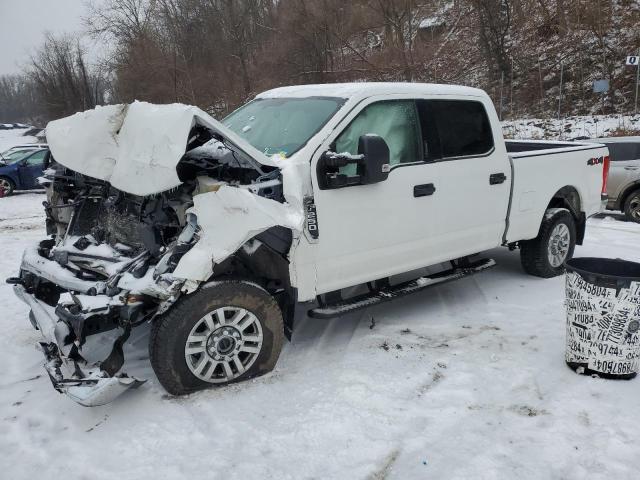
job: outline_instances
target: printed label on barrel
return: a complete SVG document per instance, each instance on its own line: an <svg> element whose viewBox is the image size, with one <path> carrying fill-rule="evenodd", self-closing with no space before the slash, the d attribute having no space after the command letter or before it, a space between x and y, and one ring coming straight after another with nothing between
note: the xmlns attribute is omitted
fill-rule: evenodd
<svg viewBox="0 0 640 480"><path fill-rule="evenodd" d="M616 289L598 286L587 282L575 272L568 272L566 278L567 340L566 361L586 364L589 369L605 374L616 375L624 375L637 372L640 362L640 282L632 282L629 288L622 288L616 295Z"/></svg>

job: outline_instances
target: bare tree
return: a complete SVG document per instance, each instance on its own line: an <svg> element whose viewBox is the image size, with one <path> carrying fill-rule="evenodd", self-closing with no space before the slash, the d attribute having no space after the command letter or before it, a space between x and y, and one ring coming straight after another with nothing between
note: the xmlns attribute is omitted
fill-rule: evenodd
<svg viewBox="0 0 640 480"><path fill-rule="evenodd" d="M509 36L511 24L511 13L512 7L511 0L471 0L477 12L479 39L488 60L488 64L493 73L494 80L498 78L501 74L508 78L510 73L511 68L508 51L509 45Z"/></svg>
<svg viewBox="0 0 640 480"><path fill-rule="evenodd" d="M424 13L425 2L420 2L416 0L376 0L371 3L371 9L378 14L384 29L386 48L392 55L400 60L402 76L405 81L414 81L415 71L414 44L421 19Z"/></svg>
<svg viewBox="0 0 640 480"><path fill-rule="evenodd" d="M0 76L0 122L5 123L26 122L36 124L41 123L42 119L38 107L34 85L25 75L20 74Z"/></svg>
<svg viewBox="0 0 640 480"><path fill-rule="evenodd" d="M26 71L33 84L39 101L47 117L54 118L95 107L104 101L104 92L102 79L97 75L89 71L84 57L84 53L78 40L69 36L55 37L48 33L45 42L32 59Z"/></svg>

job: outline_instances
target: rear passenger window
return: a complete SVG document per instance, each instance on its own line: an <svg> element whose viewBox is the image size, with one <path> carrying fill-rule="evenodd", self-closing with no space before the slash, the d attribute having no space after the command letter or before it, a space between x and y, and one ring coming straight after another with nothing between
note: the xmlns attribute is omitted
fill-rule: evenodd
<svg viewBox="0 0 640 480"><path fill-rule="evenodd" d="M632 143L610 143L606 144L609 150L611 161L622 161L635 160L640 159L640 144Z"/></svg>
<svg viewBox="0 0 640 480"><path fill-rule="evenodd" d="M420 111L425 144L427 144L428 157L432 159L483 155L488 153L494 148L494 143L490 123L484 107L481 102L460 100L430 100L422 102Z"/></svg>

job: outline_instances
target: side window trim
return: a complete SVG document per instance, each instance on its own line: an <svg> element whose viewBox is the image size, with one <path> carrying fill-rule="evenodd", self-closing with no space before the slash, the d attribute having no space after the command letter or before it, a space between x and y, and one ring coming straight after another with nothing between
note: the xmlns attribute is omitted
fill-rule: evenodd
<svg viewBox="0 0 640 480"><path fill-rule="evenodd" d="M491 149L484 153L480 154L469 155L459 156L446 157L442 157L433 161L434 162L446 162L450 161L463 160L477 158L482 158L487 157L491 155L495 152L495 145Z"/></svg>
<svg viewBox="0 0 640 480"><path fill-rule="evenodd" d="M328 147L335 152L337 147L337 141L340 137L352 124L364 110L373 105L391 102L406 102L410 101L412 103L415 115L417 119L417 128L418 142L417 146L418 150L418 157L420 159L413 162L401 162L391 165L389 172L389 175L395 169L401 167L421 165L427 163L432 163L432 160L427 160L425 156L423 136L423 126L420 117L416 101L424 99L408 98L397 98L393 99L381 99L370 102L363 106L335 136ZM354 109L358 107L355 105Z"/></svg>

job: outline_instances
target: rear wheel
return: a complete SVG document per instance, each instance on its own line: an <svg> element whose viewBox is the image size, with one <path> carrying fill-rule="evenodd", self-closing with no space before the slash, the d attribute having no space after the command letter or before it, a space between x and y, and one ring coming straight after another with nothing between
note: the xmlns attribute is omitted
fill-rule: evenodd
<svg viewBox="0 0 640 480"><path fill-rule="evenodd" d="M548 210L545 215L540 228L539 235L534 239L521 242L521 261L523 268L528 274L544 278L550 278L562 274L564 270L564 262L573 256L576 239L576 227L574 218L567 209L556 208Z"/></svg>
<svg viewBox="0 0 640 480"><path fill-rule="evenodd" d="M3 196L8 196L12 194L15 187L15 186L11 179L4 177L0 177L0 197Z"/></svg>
<svg viewBox="0 0 640 480"><path fill-rule="evenodd" d="M629 195L626 200L623 209L626 219L633 222L640 223L640 190L636 190Z"/></svg>
<svg viewBox="0 0 640 480"><path fill-rule="evenodd" d="M169 393L179 395L215 385L222 385L261 375L273 369L279 356L284 336L282 314L275 299L258 285L242 281L220 281L178 301L168 313L159 318L153 326L150 341L150 355L153 368L160 382Z"/></svg>

